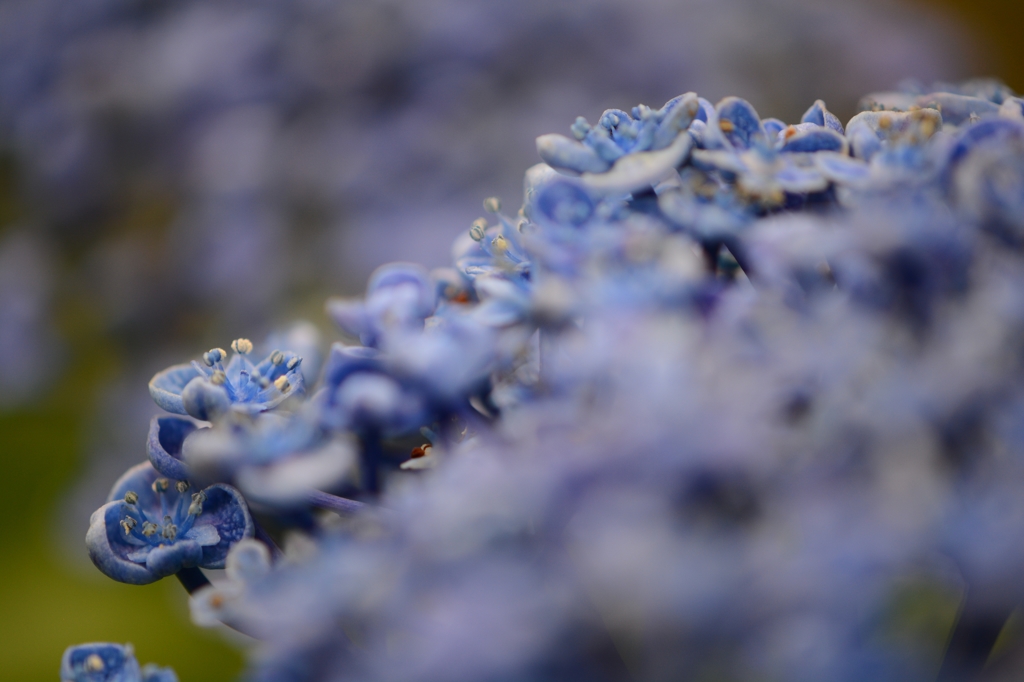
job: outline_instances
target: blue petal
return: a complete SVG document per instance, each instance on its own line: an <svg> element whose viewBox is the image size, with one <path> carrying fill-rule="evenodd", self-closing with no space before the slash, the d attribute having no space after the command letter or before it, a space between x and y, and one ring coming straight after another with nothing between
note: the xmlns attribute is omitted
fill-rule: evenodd
<svg viewBox="0 0 1024 682"><path fill-rule="evenodd" d="M822 174L830 180L845 184L857 184L868 180L870 166L861 160L850 157L844 154L839 154L823 152L815 155L814 159L817 167Z"/></svg>
<svg viewBox="0 0 1024 682"><path fill-rule="evenodd" d="M424 318L432 314L436 306L436 292L428 270L421 265L413 263L393 262L378 267L371 275L368 281L366 292L368 297L379 291L397 286L412 285L417 291L415 314Z"/></svg>
<svg viewBox="0 0 1024 682"><path fill-rule="evenodd" d="M538 153L545 163L556 169L575 173L592 172L599 173L607 170L610 164L599 156L591 147L582 143L559 134L547 134L539 136L536 140L537 149Z"/></svg>
<svg viewBox="0 0 1024 682"><path fill-rule="evenodd" d="M126 646L112 643L90 643L68 647L62 657L60 668L60 677L62 682L136 682L142 678L140 670L130 645ZM90 667L96 659L91 657L98 657L102 664L99 670Z"/></svg>
<svg viewBox="0 0 1024 682"><path fill-rule="evenodd" d="M588 189L605 194L625 194L648 188L662 179L674 169L684 163L693 146L693 139L688 135L678 135L669 147L655 151L636 152L620 158L608 172L600 174L584 174L582 178L583 183Z"/></svg>
<svg viewBox="0 0 1024 682"><path fill-rule="evenodd" d="M1024 139L1024 126L1020 121L1002 118L993 118L978 123L965 129L960 135L950 151L948 163L951 167L958 163L978 144L994 142L998 144L1003 141Z"/></svg>
<svg viewBox="0 0 1024 682"><path fill-rule="evenodd" d="M778 134L787 127L785 123L776 118L768 118L761 121L769 140L775 140L778 138Z"/></svg>
<svg viewBox="0 0 1024 682"><path fill-rule="evenodd" d="M90 520L90 526L86 536L86 544L90 558L100 571L112 579L129 584L147 584L160 579L167 574L157 574L127 557L138 550L138 546L127 542L120 523L133 510L122 500L115 500L104 505L94 512Z"/></svg>
<svg viewBox="0 0 1024 682"><path fill-rule="evenodd" d="M812 152L827 151L843 153L848 153L847 141L843 136L833 130L825 128L818 128L814 130L798 132L784 140L780 152Z"/></svg>
<svg viewBox="0 0 1024 682"><path fill-rule="evenodd" d="M150 663L142 667L141 674L142 682L179 682L177 675L171 668L165 667L160 667L154 664Z"/></svg>
<svg viewBox="0 0 1024 682"><path fill-rule="evenodd" d="M176 414L187 414L181 399L181 393L185 386L193 379L201 375L191 364L182 364L170 367L156 374L149 383L150 394L159 407Z"/></svg>
<svg viewBox="0 0 1024 682"><path fill-rule="evenodd" d="M535 198L535 206L537 210L536 218L548 223L577 227L584 225L591 217L595 208L595 203L586 191L577 183L566 180L556 180L539 190Z"/></svg>
<svg viewBox="0 0 1024 682"><path fill-rule="evenodd" d="M922 107L938 109L942 115L943 121L955 125L960 125L969 120L972 114L980 117L997 114L999 106L987 100L975 97L950 93L932 93L918 98L917 104Z"/></svg>
<svg viewBox="0 0 1024 682"><path fill-rule="evenodd" d="M366 335L371 334L371 324L362 299L333 298L328 300L325 307L328 315L343 331L350 335L361 339Z"/></svg>
<svg viewBox="0 0 1024 682"><path fill-rule="evenodd" d="M197 425L189 419L169 416L157 416L152 419L147 441L147 451L150 462L157 471L167 477L177 480L186 480L190 478L187 467L182 460L182 445L186 437L197 429Z"/></svg>
<svg viewBox="0 0 1024 682"><path fill-rule="evenodd" d="M219 537L219 541L213 545L202 547L202 556L199 565L204 568L223 568L228 552L233 545L243 538L251 538L254 534L254 524L245 501L237 490L230 486L222 484L217 484L204 489L206 500L203 504L203 512L196 520L194 528L209 525L214 527Z"/></svg>
<svg viewBox="0 0 1024 682"><path fill-rule="evenodd" d="M154 547L149 553L146 560L146 566L154 575L165 577L173 574L184 568L193 567L199 564L203 557L203 550L196 541L188 539L179 539L172 543Z"/></svg>
<svg viewBox="0 0 1024 682"><path fill-rule="evenodd" d="M766 135L756 111L747 101L737 97L726 97L716 107L719 131L729 144L738 149L747 149L758 140L765 141Z"/></svg>
<svg viewBox="0 0 1024 682"><path fill-rule="evenodd" d="M687 130L700 108L697 95L691 92L680 96L666 103L662 108L663 117L655 132L651 147L655 150L666 147L673 143L682 131Z"/></svg>
<svg viewBox="0 0 1024 682"><path fill-rule="evenodd" d="M215 385L209 380L204 377L196 377L186 385L181 394L181 400L186 413L196 419L207 421L211 421L225 414L231 407L232 401L225 387ZM233 361L240 356L236 356L231 360Z"/></svg>
<svg viewBox="0 0 1024 682"><path fill-rule="evenodd" d="M844 134L843 126L837 117L828 111L824 101L819 99L806 111L800 121L804 123L810 122L836 132L841 135Z"/></svg>
<svg viewBox="0 0 1024 682"><path fill-rule="evenodd" d="M183 537L190 540L193 540L201 546L212 546L218 544L220 541L219 533L213 525L206 524L204 525L195 525L185 533Z"/></svg>

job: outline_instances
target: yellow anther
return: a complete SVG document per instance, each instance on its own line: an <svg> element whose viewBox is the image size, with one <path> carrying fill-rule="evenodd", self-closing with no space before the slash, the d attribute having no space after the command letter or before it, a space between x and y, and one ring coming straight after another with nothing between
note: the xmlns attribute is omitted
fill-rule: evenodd
<svg viewBox="0 0 1024 682"><path fill-rule="evenodd" d="M125 493L124 500L128 505L135 505L138 501L138 494L133 491L128 491Z"/></svg>
<svg viewBox="0 0 1024 682"><path fill-rule="evenodd" d="M141 532L144 536L149 537L153 536L157 532L158 528L157 524L147 521L143 523Z"/></svg>
<svg viewBox="0 0 1024 682"><path fill-rule="evenodd" d="M243 354L243 355L252 352L253 348L253 343L249 340L244 338L240 338L233 341L231 345L232 350L236 353Z"/></svg>
<svg viewBox="0 0 1024 682"><path fill-rule="evenodd" d="M284 354L279 350L274 350L271 354L270 359L272 364L277 365L281 365L284 361Z"/></svg>
<svg viewBox="0 0 1024 682"><path fill-rule="evenodd" d="M289 360L286 367L289 371L293 370L298 366L302 359L296 356Z"/></svg>
<svg viewBox="0 0 1024 682"><path fill-rule="evenodd" d="M920 130L922 134L925 138L929 138L934 134L935 130L935 122L931 119L924 119L921 123Z"/></svg>
<svg viewBox="0 0 1024 682"><path fill-rule="evenodd" d="M210 380L214 385L223 385L226 381L226 376L225 372L221 370L217 370L211 375Z"/></svg>
<svg viewBox="0 0 1024 682"><path fill-rule="evenodd" d="M879 118L878 124L881 129L886 130L890 128L892 124L892 120L890 116L886 115Z"/></svg>
<svg viewBox="0 0 1024 682"><path fill-rule="evenodd" d="M732 132L735 128L734 124L730 121L724 119L719 121L719 127L721 131L727 133Z"/></svg>
<svg viewBox="0 0 1024 682"><path fill-rule="evenodd" d="M170 483L169 479L165 478L158 478L153 482L152 486L152 490L157 493L163 493L167 491L170 487Z"/></svg>
<svg viewBox="0 0 1024 682"><path fill-rule="evenodd" d="M178 481L176 484L176 488L179 493L183 493L189 489L190 485L187 481Z"/></svg>
<svg viewBox="0 0 1024 682"><path fill-rule="evenodd" d="M85 669L89 672L100 672L104 670L104 663L102 658L98 654L92 653L85 660Z"/></svg>
<svg viewBox="0 0 1024 682"><path fill-rule="evenodd" d="M281 376L274 381L274 385L280 392L284 393L290 388L290 384L286 376Z"/></svg>
<svg viewBox="0 0 1024 682"><path fill-rule="evenodd" d="M492 248L497 256L503 254L508 250L509 246L507 240L502 235L498 235L491 241Z"/></svg>
<svg viewBox="0 0 1024 682"><path fill-rule="evenodd" d="M129 535L136 525L136 520L131 517L125 517L121 522L121 526L126 536Z"/></svg>
<svg viewBox="0 0 1024 682"><path fill-rule="evenodd" d="M495 214L499 212L501 207L501 203L499 197L487 197L483 202L483 206L485 211L489 213Z"/></svg>

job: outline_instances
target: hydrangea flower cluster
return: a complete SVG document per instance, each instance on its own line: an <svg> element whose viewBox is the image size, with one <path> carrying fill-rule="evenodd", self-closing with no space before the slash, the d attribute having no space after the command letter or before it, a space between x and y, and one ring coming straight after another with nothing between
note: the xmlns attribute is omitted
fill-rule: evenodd
<svg viewBox="0 0 1024 682"><path fill-rule="evenodd" d="M224 624L256 639L248 680L782 680L957 680L1020 672L1024 647L1010 628L990 661L995 640L1024 597L1019 575L1024 556L1024 258L1024 101L996 82L976 82L870 95L846 126L819 99L796 124L762 118L749 102L732 96L714 104L690 92L655 109L607 110L595 125L578 118L568 136L544 135L536 143L543 162L526 171L523 208L509 216L496 198L453 246L453 266L432 271L404 262L381 267L360 299L332 299L326 309L347 337L333 345L321 373L306 373L295 349L267 348L258 364L246 338L202 355L202 360L158 373L149 386L156 403L173 414L153 418L146 462L127 472L93 519L87 542L96 566L118 581L141 583L176 574L189 591L197 624ZM960 600L959 618L947 641L907 622L906 594ZM213 585L199 569L227 568Z"/></svg>

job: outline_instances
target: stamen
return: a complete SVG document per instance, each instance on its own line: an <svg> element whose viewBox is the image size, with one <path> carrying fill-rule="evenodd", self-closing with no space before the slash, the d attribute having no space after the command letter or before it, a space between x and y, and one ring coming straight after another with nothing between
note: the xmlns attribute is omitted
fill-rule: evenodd
<svg viewBox="0 0 1024 682"><path fill-rule="evenodd" d="M170 483L169 479L165 478L158 478L153 482L152 487L153 491L157 493L163 493L167 491L170 487Z"/></svg>
<svg viewBox="0 0 1024 682"><path fill-rule="evenodd" d="M485 211L489 213L496 214L500 211L501 207L501 203L499 197L487 197L483 202L483 206Z"/></svg>
<svg viewBox="0 0 1024 682"><path fill-rule="evenodd" d="M120 524L126 535L130 535L131 531L136 527L137 522L134 518L130 517L125 517Z"/></svg>
<svg viewBox="0 0 1024 682"><path fill-rule="evenodd" d="M125 493L124 500L128 505L135 505L138 501L138 494L133 491L128 491Z"/></svg>
<svg viewBox="0 0 1024 682"><path fill-rule="evenodd" d="M719 125L721 131L727 133L732 132L735 128L734 124L731 121L723 119L724 120L720 120Z"/></svg>
<svg viewBox="0 0 1024 682"><path fill-rule="evenodd" d="M225 372L221 370L217 370L211 375L210 380L214 385L223 385L226 381L226 376Z"/></svg>
<svg viewBox="0 0 1024 682"><path fill-rule="evenodd" d="M226 354L224 350L219 348L215 348L203 354L203 360L207 366L212 366L222 361Z"/></svg>
<svg viewBox="0 0 1024 682"><path fill-rule="evenodd" d="M302 361L301 357L295 356L287 363L286 367L288 371L294 370Z"/></svg>
<svg viewBox="0 0 1024 682"><path fill-rule="evenodd" d="M282 376L274 381L274 385L280 392L284 393L290 388L290 384L286 376Z"/></svg>
<svg viewBox="0 0 1024 682"><path fill-rule="evenodd" d="M236 353L245 355L253 351L253 343L249 340L244 338L240 338L233 341L231 345L232 350Z"/></svg>
<svg viewBox="0 0 1024 682"><path fill-rule="evenodd" d="M879 118L878 124L881 129L886 130L890 128L892 124L892 120L890 116L886 115Z"/></svg>
<svg viewBox="0 0 1024 682"><path fill-rule="evenodd" d="M164 528L162 534L164 538L172 541L176 538L177 532L177 526L171 522L171 516L164 516Z"/></svg>
<svg viewBox="0 0 1024 682"><path fill-rule="evenodd" d="M473 240L480 241L484 238L485 232L488 226L486 218L481 217L473 221L470 230L470 235Z"/></svg>
<svg viewBox="0 0 1024 682"><path fill-rule="evenodd" d="M187 481L178 481L176 484L176 488L179 493L183 493L189 489L190 485Z"/></svg>
<svg viewBox="0 0 1024 682"><path fill-rule="evenodd" d="M205 492L201 491L192 495L192 502L188 510L188 514L194 516L201 515L203 504L207 498Z"/></svg>
<svg viewBox="0 0 1024 682"><path fill-rule="evenodd" d="M416 447L412 449L410 456L411 459L415 459L424 457L428 455L432 445L428 443L421 446Z"/></svg>
<svg viewBox="0 0 1024 682"><path fill-rule="evenodd" d="M88 656L85 660L85 668L87 672L102 672L105 666L102 658L94 653Z"/></svg>
<svg viewBox="0 0 1024 682"><path fill-rule="evenodd" d="M153 536L158 530L158 525L152 522L147 521L143 523L141 532L144 536L149 537Z"/></svg>
<svg viewBox="0 0 1024 682"><path fill-rule="evenodd" d="M270 354L270 359L271 363L275 365L281 365L284 361L284 354L279 350L275 350Z"/></svg>
<svg viewBox="0 0 1024 682"><path fill-rule="evenodd" d="M496 255L504 254L508 249L508 241L502 235L498 235L493 239L491 243L492 247L496 253Z"/></svg>

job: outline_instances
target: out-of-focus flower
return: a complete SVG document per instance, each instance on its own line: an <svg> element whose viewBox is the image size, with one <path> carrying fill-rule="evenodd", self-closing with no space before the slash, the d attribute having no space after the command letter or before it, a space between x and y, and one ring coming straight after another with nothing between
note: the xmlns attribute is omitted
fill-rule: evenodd
<svg viewBox="0 0 1024 682"><path fill-rule="evenodd" d="M159 667L153 664L147 664L141 668L136 660L131 645L122 645L110 643L91 643L69 647L63 654L60 673L61 682L178 682L178 678L172 669Z"/></svg>

